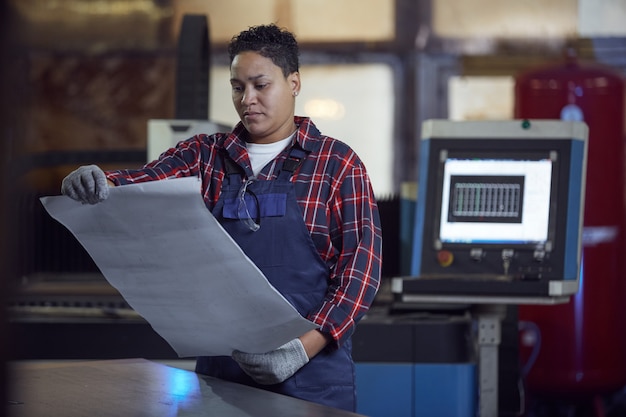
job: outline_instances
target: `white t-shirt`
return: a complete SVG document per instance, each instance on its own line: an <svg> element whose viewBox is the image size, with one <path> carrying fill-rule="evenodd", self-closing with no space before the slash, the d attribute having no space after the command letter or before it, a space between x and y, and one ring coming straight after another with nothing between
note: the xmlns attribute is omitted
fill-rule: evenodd
<svg viewBox="0 0 626 417"><path fill-rule="evenodd" d="M246 144L254 176L257 176L262 169L282 151L290 144L295 133L282 140L267 144L259 144L250 142Z"/></svg>

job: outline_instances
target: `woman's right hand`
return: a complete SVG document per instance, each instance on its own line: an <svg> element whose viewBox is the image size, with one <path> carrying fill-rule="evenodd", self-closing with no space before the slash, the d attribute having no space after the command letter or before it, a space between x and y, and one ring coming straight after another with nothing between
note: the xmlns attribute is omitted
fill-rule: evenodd
<svg viewBox="0 0 626 417"><path fill-rule="evenodd" d="M62 180L61 193L71 198L84 204L95 204L103 201L109 197L109 186L105 175L102 169L95 165L82 166L69 174Z"/></svg>

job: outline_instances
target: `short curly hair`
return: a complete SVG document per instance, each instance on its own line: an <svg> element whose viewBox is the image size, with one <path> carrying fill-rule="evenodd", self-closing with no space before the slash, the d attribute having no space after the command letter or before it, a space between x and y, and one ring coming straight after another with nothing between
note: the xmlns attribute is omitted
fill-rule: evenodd
<svg viewBox="0 0 626 417"><path fill-rule="evenodd" d="M299 47L294 35L286 29L282 29L273 24L250 27L248 30L243 31L232 38L228 46L228 51L231 65L236 55L240 53L248 51L254 51L267 58L271 59L274 64L280 67L285 77L294 72L299 71Z"/></svg>

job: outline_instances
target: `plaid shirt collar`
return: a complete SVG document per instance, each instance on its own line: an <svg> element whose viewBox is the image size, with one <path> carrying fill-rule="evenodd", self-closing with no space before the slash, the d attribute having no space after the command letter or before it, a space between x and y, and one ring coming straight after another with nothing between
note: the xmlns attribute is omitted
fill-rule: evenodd
<svg viewBox="0 0 626 417"><path fill-rule="evenodd" d="M294 116L294 121L298 128L294 141L304 150L308 152L312 152L318 149L320 145L318 140L321 134L309 117ZM239 122L232 131L225 139L224 143L224 147L232 158L238 163L246 153L246 148L245 143L249 134L241 122Z"/></svg>

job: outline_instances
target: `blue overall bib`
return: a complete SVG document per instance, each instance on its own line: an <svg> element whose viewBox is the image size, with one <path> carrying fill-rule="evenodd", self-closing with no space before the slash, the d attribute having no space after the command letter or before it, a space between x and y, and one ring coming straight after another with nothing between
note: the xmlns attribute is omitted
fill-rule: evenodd
<svg viewBox="0 0 626 417"><path fill-rule="evenodd" d="M243 169L227 158L227 171L219 200L213 210L213 214L246 254L259 268L275 288L305 317L322 302L328 288L329 270L316 249L303 219L302 212L297 203L294 186L290 180L293 173L306 153L300 149L292 148L276 180L268 181L243 181ZM328 346L313 358L293 376L282 383L273 385L259 385L248 376L231 357L201 357L197 359L196 372L235 382L350 411L355 411L354 365L351 356L351 341L347 340L338 350ZM255 224L261 225L255 230Z"/></svg>

